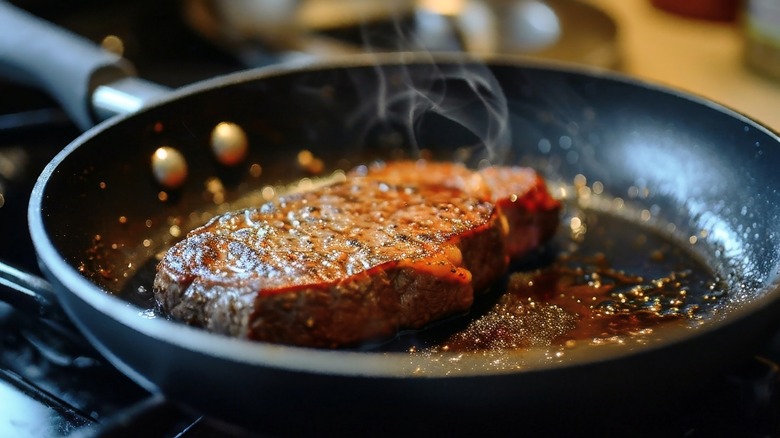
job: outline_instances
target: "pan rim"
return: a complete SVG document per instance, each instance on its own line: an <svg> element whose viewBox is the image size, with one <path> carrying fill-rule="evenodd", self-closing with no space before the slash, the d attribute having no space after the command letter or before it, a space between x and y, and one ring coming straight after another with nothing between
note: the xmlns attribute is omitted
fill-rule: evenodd
<svg viewBox="0 0 780 438"><path fill-rule="evenodd" d="M466 370L452 374L414 373L409 371L409 353L377 353L336 350L323 350L255 342L216 335L203 330L163 319L150 320L139 317L138 312L125 301L106 292L83 276L59 254L44 223L43 210L47 184L68 156L101 133L136 115L130 114L110 119L80 135L50 161L38 179L32 192L28 209L28 219L31 236L40 261L67 289L66 294L71 294L102 314L137 332L163 342L198 353L247 364L315 374L329 374L358 377L415 378L483 377L509 373L534 373L561 367L570 368L589 365L667 347L736 322L780 297L780 291L774 284L766 285L764 293L729 313L728 317L709 322L702 327L659 342L633 348L602 349L592 358L571 358L559 363L543 361L519 370ZM169 102L186 96L236 84L260 80L277 75L296 74L317 70L356 67L370 67L395 63L448 62L484 62L491 66L504 65L514 67L551 69L628 83L690 100L737 118L754 129L759 129L780 141L778 134L753 119L711 100L686 92L602 69L555 62L522 60L515 56L480 57L446 54L434 56L429 54L371 54L350 56L337 60L312 60L248 70L196 83L173 92L140 111L162 106Z"/></svg>

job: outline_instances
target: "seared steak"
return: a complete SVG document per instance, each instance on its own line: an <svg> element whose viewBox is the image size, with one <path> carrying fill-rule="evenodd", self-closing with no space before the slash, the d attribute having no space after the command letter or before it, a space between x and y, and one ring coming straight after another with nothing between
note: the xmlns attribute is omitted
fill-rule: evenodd
<svg viewBox="0 0 780 438"><path fill-rule="evenodd" d="M393 337L401 329L422 327L435 320L469 310L476 291L481 291L506 272L510 258L526 253L551 236L557 224L560 205L548 193L543 181L531 169L505 168L475 172L452 163L400 162L356 169L345 181L306 192L286 194L261 206L225 214L196 229L167 252L159 264L153 289L161 309L174 318L219 333L258 340L311 347L340 347Z"/></svg>

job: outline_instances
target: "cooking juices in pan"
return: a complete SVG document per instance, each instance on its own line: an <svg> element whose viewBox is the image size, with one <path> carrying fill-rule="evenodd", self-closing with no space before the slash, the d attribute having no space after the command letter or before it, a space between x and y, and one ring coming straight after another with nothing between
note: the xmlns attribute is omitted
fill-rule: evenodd
<svg viewBox="0 0 780 438"><path fill-rule="evenodd" d="M602 198L576 180L574 186L559 189L563 194L578 191L600 201L583 206L581 198L567 201L559 230L554 240L530 256L513 264L508 274L484 294L477 297L470 313L438 322L423 330L402 333L387 343L359 346L359 350L382 351L405 351L424 357L437 357L445 354L471 352L494 354L546 347L562 356L569 349L589 346L646 343L663 336L663 331L672 328L694 328L716 309L719 298L727 294L728 286L690 248L696 244L697 236L673 237L673 225L657 224L648 210L634 211L621 200ZM141 316L150 318L162 317L157 313L151 289L158 257L146 259L123 283L118 295L142 308ZM259 192L248 195L228 209L259 203L270 195L267 187ZM164 232L182 237L187 232L173 219ZM92 260L111 246L111 242L97 242ZM158 256L168 248L156 248ZM106 276L118 274L110 271L103 271Z"/></svg>
<svg viewBox="0 0 780 438"><path fill-rule="evenodd" d="M478 304L475 312L426 339L416 336L407 341L398 340L409 348L425 354L452 352L491 352L553 346L564 349L588 345L644 343L657 336L657 330L665 326L686 327L697 325L725 292L725 285L681 244L656 231L607 212L590 210L567 217L554 242L525 262L519 265Z"/></svg>

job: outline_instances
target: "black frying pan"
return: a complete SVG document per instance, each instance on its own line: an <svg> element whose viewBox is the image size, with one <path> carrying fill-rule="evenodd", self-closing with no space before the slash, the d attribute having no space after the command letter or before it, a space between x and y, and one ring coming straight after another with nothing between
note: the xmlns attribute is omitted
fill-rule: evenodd
<svg viewBox="0 0 780 438"><path fill-rule="evenodd" d="M501 426L526 427L539 411L553 414L602 406L607 410L700 381L749 354L774 330L778 313L779 181L774 163L780 162L778 135L750 120L712 102L609 73L498 58L485 63L456 56L389 54L298 66L281 66L239 73L175 91L131 115L114 117L87 131L56 156L43 172L31 196L28 222L41 267L69 318L111 363L144 387L204 414L273 433L317 432L326 427L375 426L407 434L406 423L424 424L423 431L462 431ZM600 183L611 206L607 215L622 216L611 229L620 236L647 233L658 222L676 245L720 275L730 288L717 313L695 328L661 331L660 339L632 345L575 348L558 357L547 348L487 357L479 354L429 359L381 350L327 351L248 342L219 336L151 315L139 285L150 289L155 256L178 238L171 225L186 230L225 208L237 208L250 193L310 176L297 164L297 152L305 148L324 161L327 172L379 159L415 156L423 146L435 158L464 160L473 167L484 161L532 165L548 176L559 197L567 194L575 179ZM207 148L210 129L226 119L244 127L250 139L250 156L241 167L222 167ZM189 177L179 190L163 190L150 173L150 156L163 143L180 149L189 163ZM622 237L603 247L616 263L642 270L644 255ZM46 285L22 277L16 282L43 293ZM220 178L224 203L214 204L214 178ZM506 129L494 124L487 108L507 110L499 119ZM263 167L259 176L248 169L252 162ZM0 17L15 12L1 3ZM580 207L569 201L567 215ZM82 112L82 124L88 123L90 112Z"/></svg>

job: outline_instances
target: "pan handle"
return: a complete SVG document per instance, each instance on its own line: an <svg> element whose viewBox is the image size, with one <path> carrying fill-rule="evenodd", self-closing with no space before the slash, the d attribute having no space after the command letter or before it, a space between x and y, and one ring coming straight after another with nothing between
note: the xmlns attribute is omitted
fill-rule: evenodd
<svg viewBox="0 0 780 438"><path fill-rule="evenodd" d="M50 319L60 322L68 321L67 317L57 301L55 293L51 285L44 279L18 269L0 261L0 301L7 303L17 310L32 316Z"/></svg>
<svg viewBox="0 0 780 438"><path fill-rule="evenodd" d="M98 353L80 333L59 304L52 286L48 281L36 275L22 271L0 260L0 302L7 304L24 315L30 317L54 330L74 346L80 348L81 353L97 357Z"/></svg>
<svg viewBox="0 0 780 438"><path fill-rule="evenodd" d="M0 74L41 88L55 98L79 127L84 130L92 126L97 122L116 113L131 112L139 109L142 105L168 91L166 88L135 78L135 69L129 61L101 48L92 42L29 14L4 1L0 1Z"/></svg>

